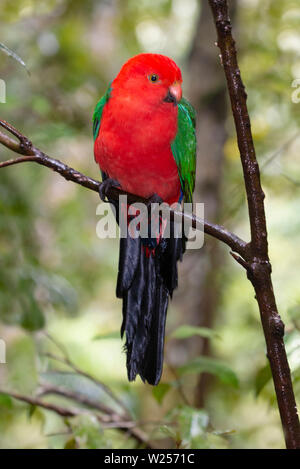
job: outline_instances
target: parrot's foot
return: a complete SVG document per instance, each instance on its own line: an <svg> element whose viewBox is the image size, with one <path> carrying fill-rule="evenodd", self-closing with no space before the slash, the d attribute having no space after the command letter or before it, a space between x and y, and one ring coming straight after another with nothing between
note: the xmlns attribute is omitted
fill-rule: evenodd
<svg viewBox="0 0 300 469"><path fill-rule="evenodd" d="M151 211L151 205L154 204L159 204L163 203L163 200L158 194L154 193L150 198L148 198L146 203L148 211Z"/></svg>
<svg viewBox="0 0 300 469"><path fill-rule="evenodd" d="M104 202L108 202L107 197L107 192L113 187L120 187L120 185L118 181L114 179L108 178L107 178L100 184L99 189L99 193L100 199Z"/></svg>

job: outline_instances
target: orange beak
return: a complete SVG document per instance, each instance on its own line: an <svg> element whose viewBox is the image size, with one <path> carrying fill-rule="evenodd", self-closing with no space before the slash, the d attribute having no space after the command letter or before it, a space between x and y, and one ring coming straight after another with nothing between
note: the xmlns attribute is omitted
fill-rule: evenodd
<svg viewBox="0 0 300 469"><path fill-rule="evenodd" d="M179 82L174 82L169 88L169 92L174 96L177 102L177 103L181 100L182 96L182 92L181 83Z"/></svg>

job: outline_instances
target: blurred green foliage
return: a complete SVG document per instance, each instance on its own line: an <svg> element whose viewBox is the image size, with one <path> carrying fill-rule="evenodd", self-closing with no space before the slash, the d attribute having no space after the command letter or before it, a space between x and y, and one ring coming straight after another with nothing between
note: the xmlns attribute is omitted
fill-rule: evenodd
<svg viewBox="0 0 300 469"><path fill-rule="evenodd" d="M7 364L0 364L1 388L31 395L35 393L41 381L67 388L106 404L113 405L92 381L76 375L65 365L50 359L45 354L58 352L57 347L41 332L46 330L65 347L77 366L106 383L119 396L135 419L157 421L155 425L142 429L162 447L219 448L284 447L257 307L251 286L240 269L227 255L218 272L222 291L214 332L185 325L184 313L173 300L168 317L168 344L175 340L184 342L194 335L210 337L216 358L196 357L189 362L170 363L167 352L163 381L156 389L138 382L128 385L125 370L125 357L116 332L120 326L121 306L114 294L117 264L118 241L97 239L95 231L97 196L45 169L28 163L0 171L0 336L7 344ZM174 57L184 69L184 77L189 74L187 60L201 6L196 0L151 0L107 1L52 0L44 3L32 0L2 1L0 16L1 34L0 41L24 60L31 74L0 50L0 77L6 81L8 102L1 105L1 117L12 123L47 153L96 178L98 171L94 163L91 130L91 118L95 104L126 59L141 51L162 52ZM248 93L253 132L265 190L274 286L280 311L288 332L286 339L298 404L300 395L300 311L299 252L300 204L299 133L300 105L292 102L292 80L300 77L299 34L298 25L300 9L296 1L245 0L238 2L235 32L242 74ZM32 408L3 394L0 398L0 448L131 448L137 445L135 440L119 430L105 428L89 414L66 420L39 408ZM226 158L222 194L221 218L225 225L245 238L249 236L244 191L232 119L229 113L226 123L228 138L224 149ZM217 377L211 385L206 408L201 410L191 407L197 374L207 372ZM4 147L0 149L1 159L12 157ZM58 402L60 398L48 396L49 401Z"/></svg>

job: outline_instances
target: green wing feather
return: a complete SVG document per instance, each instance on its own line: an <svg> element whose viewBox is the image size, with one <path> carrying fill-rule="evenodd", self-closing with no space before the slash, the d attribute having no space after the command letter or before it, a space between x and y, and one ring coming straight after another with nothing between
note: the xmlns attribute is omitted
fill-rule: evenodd
<svg viewBox="0 0 300 469"><path fill-rule="evenodd" d="M93 118L93 137L95 141L97 137L99 132L101 120L102 115L105 104L107 103L110 97L112 89L110 84L109 87L105 94L102 97L97 104L94 111Z"/></svg>
<svg viewBox="0 0 300 469"><path fill-rule="evenodd" d="M192 203L193 199L193 193L195 185L196 159L196 139L195 128L196 114L194 109L188 101L182 98L178 105L178 128L176 136L171 145L172 152L176 162L180 179L184 202L188 202Z"/></svg>

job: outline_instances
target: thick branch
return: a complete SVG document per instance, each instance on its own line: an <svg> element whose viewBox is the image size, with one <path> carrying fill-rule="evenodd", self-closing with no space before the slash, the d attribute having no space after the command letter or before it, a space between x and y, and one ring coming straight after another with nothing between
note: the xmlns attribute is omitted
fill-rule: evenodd
<svg viewBox="0 0 300 469"><path fill-rule="evenodd" d="M6 167L30 161L47 167L58 173L66 179L76 183L95 192L99 192L100 182L84 175L58 160L50 157L37 148L23 135L16 129L5 121L0 120L0 125L10 132L19 139L19 143L2 132L0 132L0 143L15 152L24 155L15 159L8 160L0 163L0 169ZM218 239L227 245L241 256L247 258L249 249L249 245L237 236L219 225L216 225L200 219L194 215L170 209L170 216L175 218L179 221L190 223L194 229L203 229L206 234ZM116 188L111 188L108 193L110 198L118 201L120 195L126 195L129 203L141 202L146 203L145 199L125 192Z"/></svg>
<svg viewBox="0 0 300 469"><path fill-rule="evenodd" d="M247 261L251 267L247 269L248 277L254 286L261 316L267 348L267 354L270 364L287 448L294 449L300 448L300 427L289 367L283 340L284 330L284 325L278 313L271 280L271 266L269 261L268 252L267 232L264 205L264 195L261 185L259 168L255 153L249 116L246 101L247 97L238 65L235 44L232 36L230 19L226 0L209 0L216 26L222 61L227 82L236 129L238 143L243 170L247 196L251 233L251 247Z"/></svg>

